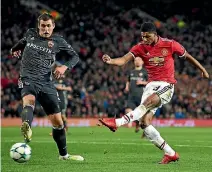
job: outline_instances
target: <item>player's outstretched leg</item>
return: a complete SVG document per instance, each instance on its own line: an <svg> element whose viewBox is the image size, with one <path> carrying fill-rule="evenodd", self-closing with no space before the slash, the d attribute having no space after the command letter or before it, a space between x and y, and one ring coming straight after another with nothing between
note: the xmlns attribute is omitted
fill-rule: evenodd
<svg viewBox="0 0 212 172"><path fill-rule="evenodd" d="M55 141L57 145L59 152L59 160L71 160L82 161L85 159L82 156L78 155L72 155L68 154L67 149L66 139L66 135L62 120L61 113L56 113L58 114L50 115L49 114L49 119L50 119L53 125L52 132L53 138Z"/></svg>
<svg viewBox="0 0 212 172"><path fill-rule="evenodd" d="M35 97L32 95L28 95L23 97L23 109L21 114L22 122L21 129L21 133L23 134L25 142L29 142L31 141L32 133L31 126L33 119L33 114L35 101Z"/></svg>
<svg viewBox="0 0 212 172"><path fill-rule="evenodd" d="M141 104L132 111L127 113L126 115L122 116L122 118L116 118L118 119L113 118L109 119L99 119L99 122L103 125L107 127L112 131L115 132L118 128L119 127L121 126L137 120L138 120L148 111L146 107L142 104Z"/></svg>
<svg viewBox="0 0 212 172"><path fill-rule="evenodd" d="M179 159L179 154L173 150L161 136L159 132L151 125L151 122L153 114L150 112L148 113L147 113L141 121L141 127L144 131L144 133L147 139L148 139L156 146L160 149L164 151L164 156L160 163L161 164L167 164L173 161L178 161Z"/></svg>

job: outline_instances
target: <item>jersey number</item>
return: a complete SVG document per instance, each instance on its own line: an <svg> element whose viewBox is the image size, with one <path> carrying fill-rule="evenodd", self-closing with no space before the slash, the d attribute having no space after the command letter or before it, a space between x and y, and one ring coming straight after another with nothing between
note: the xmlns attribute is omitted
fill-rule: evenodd
<svg viewBox="0 0 212 172"><path fill-rule="evenodd" d="M156 91L161 87L159 86L158 86L153 89L155 91Z"/></svg>

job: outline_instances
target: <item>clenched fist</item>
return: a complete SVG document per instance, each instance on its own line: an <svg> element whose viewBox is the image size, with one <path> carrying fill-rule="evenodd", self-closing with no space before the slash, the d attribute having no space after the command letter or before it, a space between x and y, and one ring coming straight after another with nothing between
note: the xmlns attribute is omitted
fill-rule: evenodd
<svg viewBox="0 0 212 172"><path fill-rule="evenodd" d="M105 53L102 57L103 61L108 64L112 64L112 60L110 56L106 54Z"/></svg>

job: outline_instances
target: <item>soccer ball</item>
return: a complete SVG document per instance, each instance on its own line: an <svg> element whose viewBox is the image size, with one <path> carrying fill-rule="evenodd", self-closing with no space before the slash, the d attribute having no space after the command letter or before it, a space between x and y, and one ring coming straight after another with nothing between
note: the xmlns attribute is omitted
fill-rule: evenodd
<svg viewBox="0 0 212 172"><path fill-rule="evenodd" d="M19 163L23 163L28 161L30 159L31 155L31 150L30 146L25 143L17 143L13 145L10 150L10 157L15 161Z"/></svg>

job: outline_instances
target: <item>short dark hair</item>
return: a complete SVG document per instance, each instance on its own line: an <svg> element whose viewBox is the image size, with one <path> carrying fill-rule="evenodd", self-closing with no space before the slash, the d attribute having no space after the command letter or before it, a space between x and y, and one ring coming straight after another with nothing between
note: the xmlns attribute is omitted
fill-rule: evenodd
<svg viewBox="0 0 212 172"><path fill-rule="evenodd" d="M141 26L141 32L156 32L156 28L154 24L151 22L144 22Z"/></svg>
<svg viewBox="0 0 212 172"><path fill-rule="evenodd" d="M40 21L43 20L43 21L52 20L52 23L54 23L54 19L52 15L48 13L44 13L40 15L37 20L39 26Z"/></svg>

